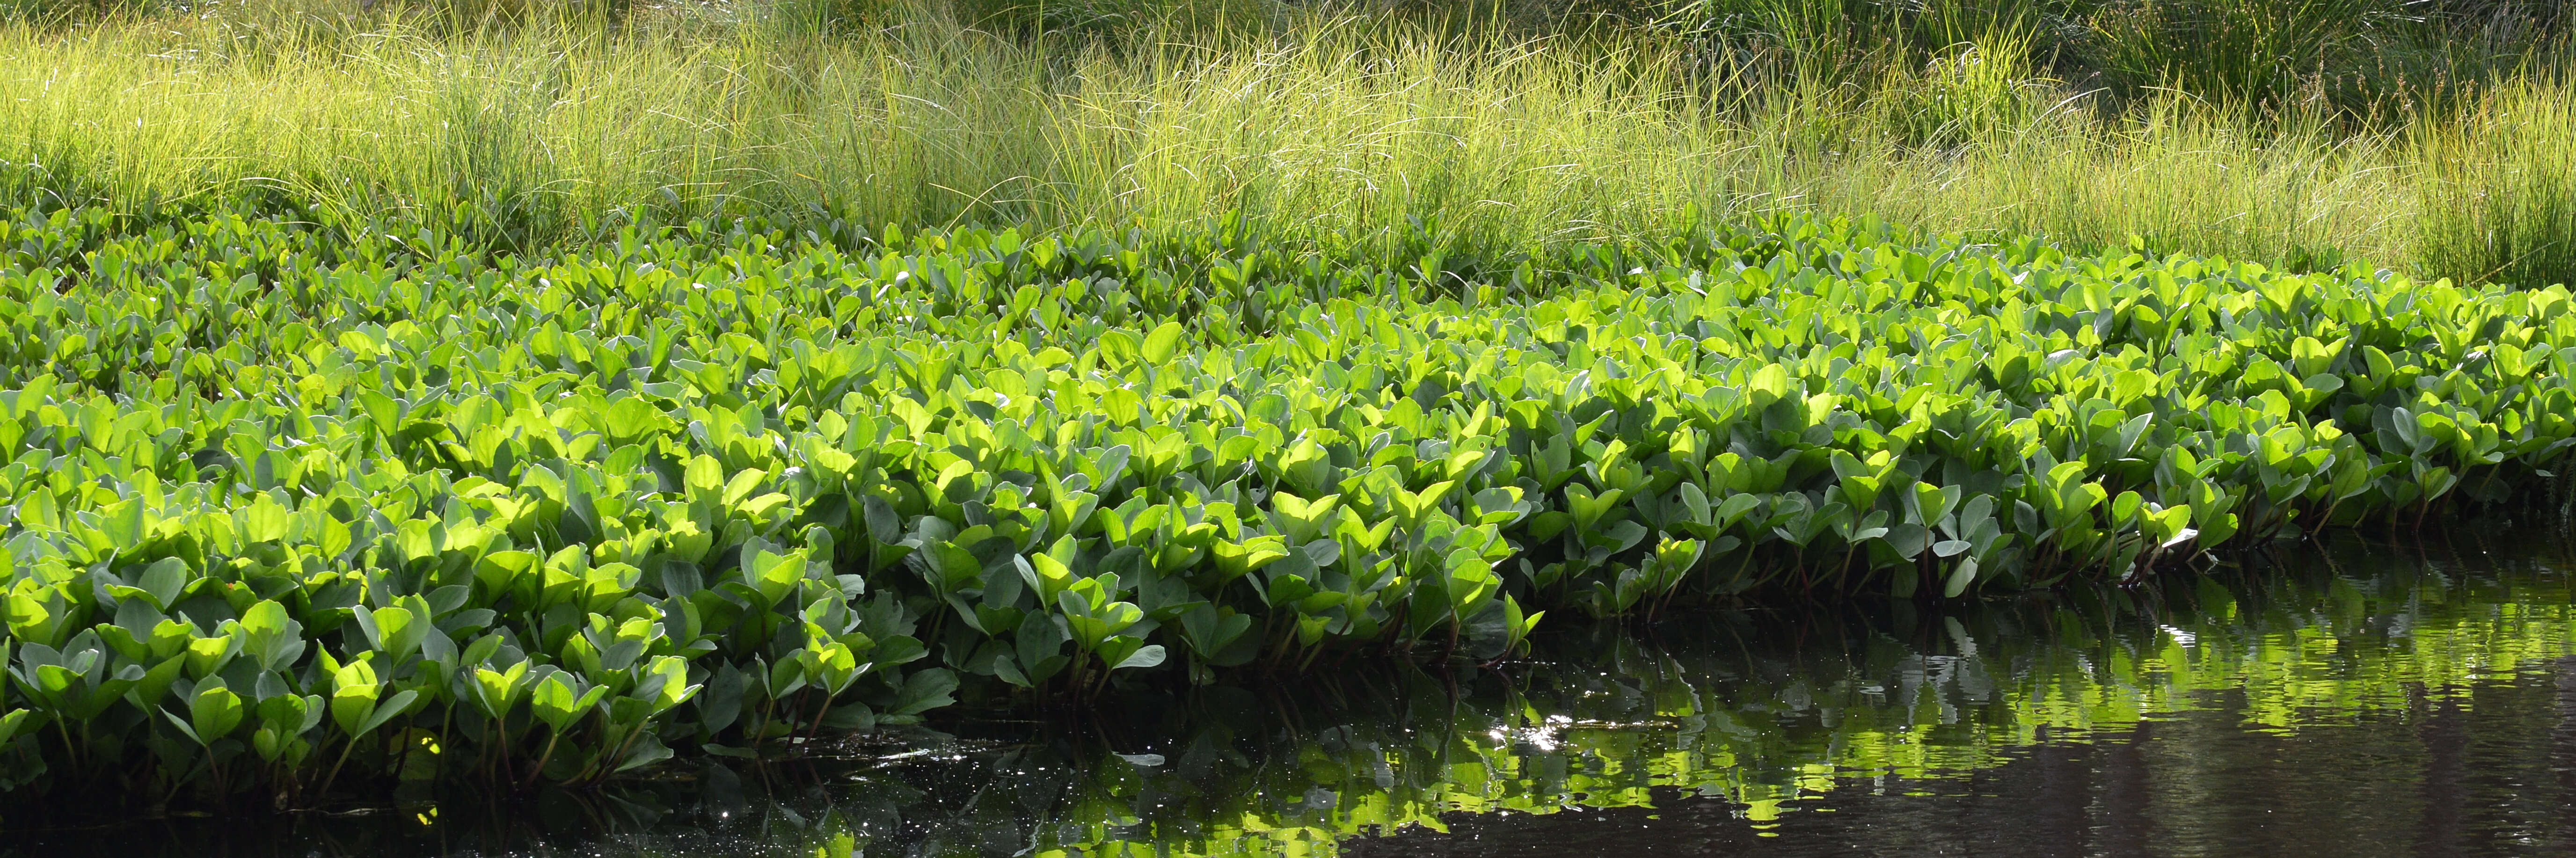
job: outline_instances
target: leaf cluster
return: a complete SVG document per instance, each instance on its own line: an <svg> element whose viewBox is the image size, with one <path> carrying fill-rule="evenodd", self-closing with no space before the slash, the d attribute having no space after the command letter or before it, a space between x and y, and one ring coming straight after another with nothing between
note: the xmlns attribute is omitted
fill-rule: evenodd
<svg viewBox="0 0 2576 858"><path fill-rule="evenodd" d="M1299 256L1231 228L1193 245L975 231L884 238L869 252L763 234L635 236L559 260L524 260L420 242L343 251L330 266L287 225L206 218L81 238L76 214L14 218L0 271L0 620L0 778L10 787L303 802L340 784L470 775L517 783L595 781L687 750L751 755L796 736L917 718L966 694L1078 697L1142 677L1313 670L1355 658L1496 658L1512 653L1548 613L1622 619L1786 589L1928 598L2104 579L2329 526L2410 525L2457 503L2500 503L2536 486L2576 440L2576 322L2566 289L2459 288L2359 268L2298 275L2216 258L2072 257L2036 239L1997 245L1904 235L1877 221L1791 219L1687 232L1662 245L1586 246L1503 273Z"/></svg>

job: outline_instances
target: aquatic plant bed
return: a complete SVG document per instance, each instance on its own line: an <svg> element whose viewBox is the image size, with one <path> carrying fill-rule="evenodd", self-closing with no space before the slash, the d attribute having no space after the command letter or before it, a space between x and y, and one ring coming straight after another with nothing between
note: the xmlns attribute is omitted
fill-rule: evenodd
<svg viewBox="0 0 2576 858"><path fill-rule="evenodd" d="M624 236L550 261L468 252L431 234L341 242L280 225L210 217L142 226L79 212L20 213L0 229L0 383L7 687L0 699L0 785L18 792L307 805L403 779L476 776L506 783L591 782L688 752L752 756L791 737L917 719L965 695L1077 698L1113 684L1308 670L1349 659L1489 659L1511 653L1545 615L1632 618L1764 592L1941 599L2132 574L2330 525L2412 528L2450 505L2536 496L2576 432L2568 291L2454 288L2355 267L2304 275L2214 258L2068 257L2044 243L1914 238L1874 221L1793 220L1692 232L1661 246L1587 247L1510 267L1304 255L1232 223L1190 240L958 231L834 245L749 229Z"/></svg>

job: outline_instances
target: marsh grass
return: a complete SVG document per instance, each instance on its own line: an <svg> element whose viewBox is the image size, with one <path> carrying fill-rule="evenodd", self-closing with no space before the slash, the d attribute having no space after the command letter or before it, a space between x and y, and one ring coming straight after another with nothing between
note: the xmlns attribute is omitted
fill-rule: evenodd
<svg viewBox="0 0 2576 858"><path fill-rule="evenodd" d="M2518 85L2490 95L2479 109L2462 123L2424 126L2415 140L2421 199L2420 230L2416 247L2421 267L2465 280L2531 284L2576 282L2576 105L2563 90Z"/></svg>
<svg viewBox="0 0 2576 858"><path fill-rule="evenodd" d="M0 180L14 196L130 207L247 210L336 229L469 242L529 253L630 225L749 215L821 236L972 222L1037 228L1188 229L1229 214L1277 239L1332 253L1536 257L1575 241L1650 240L1673 229L1686 209L1721 217L1784 209L1873 214L1938 232L2038 233L2085 249L2128 245L2328 267L2355 257L2435 275L2532 283L2571 279L2567 92L2540 76L2388 128L2355 128L2327 113L2253 109L2171 92L2118 105L2050 75L2028 28L1998 27L1924 57L1890 51L1859 75L1851 62L1788 69L1650 29L1545 37L1325 16L1214 32L1186 22L1121 38L1021 37L974 26L953 8L873 7L832 31L795 6L691 6L639 12L618 24L566 13L471 21L316 0L60 27L20 23L0 29L0 159L19 165Z"/></svg>

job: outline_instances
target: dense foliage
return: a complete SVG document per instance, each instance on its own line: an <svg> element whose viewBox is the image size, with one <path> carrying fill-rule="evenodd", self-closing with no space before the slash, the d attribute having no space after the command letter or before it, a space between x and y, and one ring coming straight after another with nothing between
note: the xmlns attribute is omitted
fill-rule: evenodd
<svg viewBox="0 0 2576 858"><path fill-rule="evenodd" d="M1193 242L960 231L842 245L747 229L630 236L555 261L482 256L428 234L345 244L275 223L209 217L142 224L69 210L20 214L0 231L0 427L6 690L0 697L0 779L10 788L306 802L335 785L465 774L519 782L596 780L691 749L742 755L791 736L916 718L961 694L1085 696L1114 682L1309 669L1332 658L1499 656L1514 649L1545 614L1627 617L1782 588L1929 598L2109 577L2330 525L2411 525L2462 496L2491 503L2531 489L2576 439L2576 322L2566 289L2467 289L2355 268L2301 276L2213 258L2071 257L2037 240L1999 246L1910 237L1868 219L1690 231L1661 246L1589 246L1505 271L1449 269L1436 254L1391 262L1297 256L1228 221Z"/></svg>

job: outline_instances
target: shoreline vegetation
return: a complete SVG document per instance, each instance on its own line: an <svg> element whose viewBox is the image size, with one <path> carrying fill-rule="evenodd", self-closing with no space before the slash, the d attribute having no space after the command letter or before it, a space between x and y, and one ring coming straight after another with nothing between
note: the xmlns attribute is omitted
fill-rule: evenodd
<svg viewBox="0 0 2576 858"><path fill-rule="evenodd" d="M552 10L211 6L71 15L39 6L2 28L0 346L0 582L0 790L128 803L316 807L413 779L590 785L685 754L755 757L801 737L918 720L950 704L1079 703L1120 684L1232 682L1368 659L1509 660L1541 622L1631 622L1748 597L1966 599L2074 581L2116 583L2341 526L2403 532L2485 509L2566 508L2565 459L2576 443L2576 313L2568 290L2576 114L2552 67L2559 23L2510 4L2482 4L2490 61L2418 56L2472 18L2379 21L2384 72L2302 77L2298 62L2162 66L2061 32L2075 5L1850 43L1863 3L1828 21L1771 4L1768 31L1698 6L1550 31L1508 7L1476 21L1111 13L949 7L712 7ZM2343 63L2360 48L2250 25L2253 50Z"/></svg>

